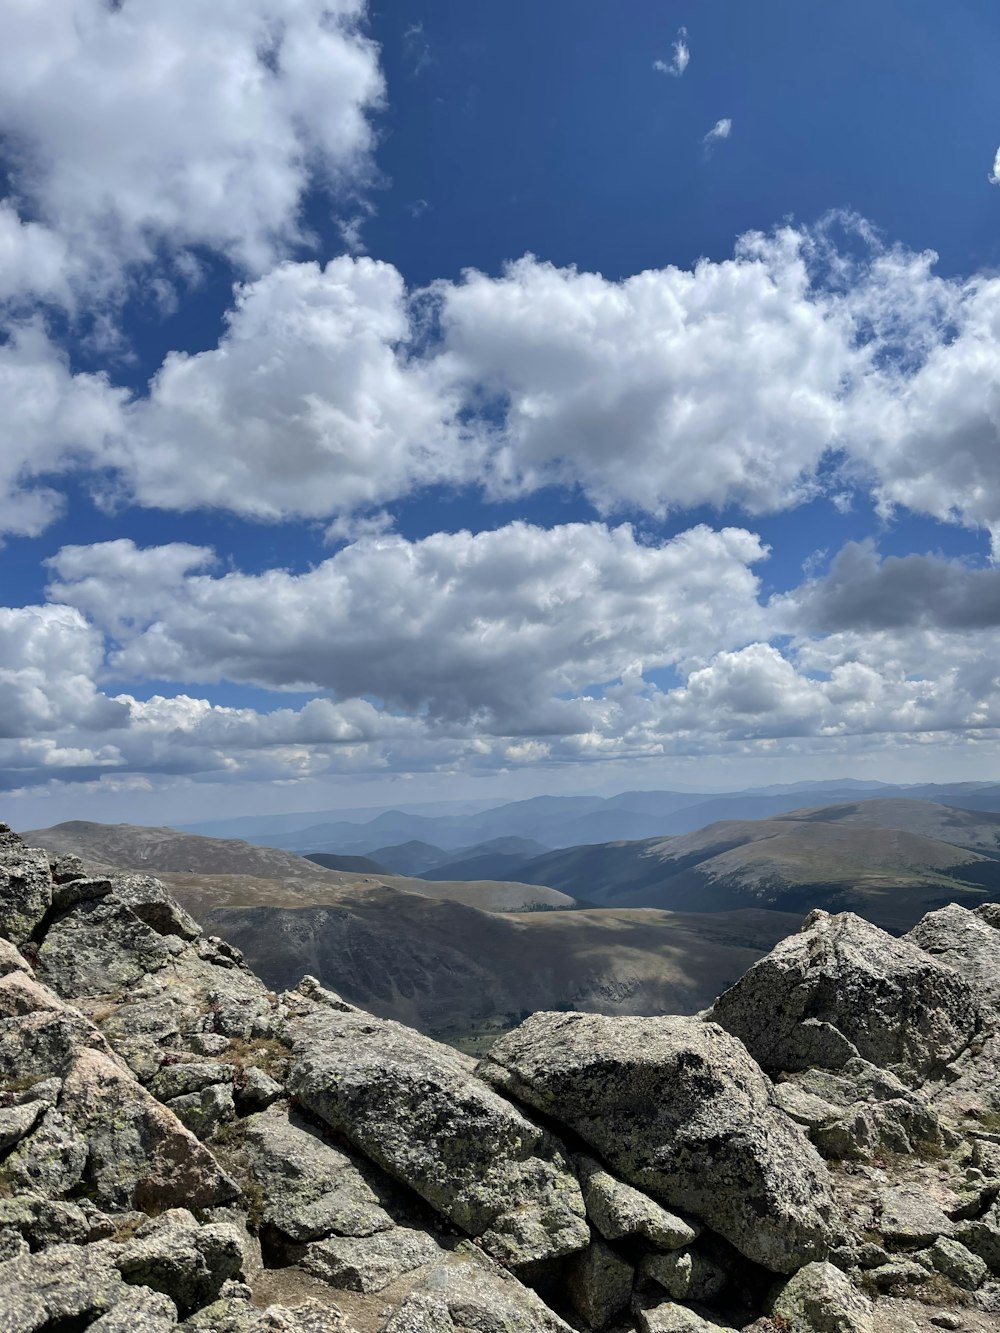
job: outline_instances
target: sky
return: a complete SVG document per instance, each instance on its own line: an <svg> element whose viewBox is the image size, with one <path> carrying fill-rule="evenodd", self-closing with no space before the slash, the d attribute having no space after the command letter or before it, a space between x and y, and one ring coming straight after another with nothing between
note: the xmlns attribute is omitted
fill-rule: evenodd
<svg viewBox="0 0 1000 1333"><path fill-rule="evenodd" d="M928 0L805 6L797 0L482 0L0 0L0 817L20 828L74 818L165 823L237 814L678 786L724 788L844 776L900 782L1000 780L1000 18L991 0L955 0L945 25Z"/></svg>

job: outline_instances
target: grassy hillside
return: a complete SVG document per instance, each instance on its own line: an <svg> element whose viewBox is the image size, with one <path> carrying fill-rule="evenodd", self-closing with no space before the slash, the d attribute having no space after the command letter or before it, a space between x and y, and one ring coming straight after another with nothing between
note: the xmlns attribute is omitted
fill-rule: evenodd
<svg viewBox="0 0 1000 1333"><path fill-rule="evenodd" d="M753 906L803 913L814 906L854 910L888 929L905 930L927 911L952 901L973 905L1000 893L1000 817L921 802L895 800L858 802L792 812L773 819L719 821L688 835L573 848L546 854L519 868L521 878L542 880L589 902L613 906L654 907L680 911L721 911Z"/></svg>

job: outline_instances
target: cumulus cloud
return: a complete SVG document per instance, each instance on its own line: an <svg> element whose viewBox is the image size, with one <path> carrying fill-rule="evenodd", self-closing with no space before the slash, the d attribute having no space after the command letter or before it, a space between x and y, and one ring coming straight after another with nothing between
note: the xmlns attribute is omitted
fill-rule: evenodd
<svg viewBox="0 0 1000 1333"><path fill-rule="evenodd" d="M989 177L990 184L1000 185L1000 148L998 148L994 161L992 170Z"/></svg>
<svg viewBox="0 0 1000 1333"><path fill-rule="evenodd" d="M0 121L5 126L13 185L31 215L87 262L88 277L108 279L122 263L146 262L188 247L210 247L251 272L262 271L289 244L302 238L299 210L304 191L315 181L350 189L370 176L373 135L368 115L384 95L377 50L363 32L365 0L219 0L207 7L196 0L132 0L14 0L7 8L0 59Z"/></svg>
<svg viewBox="0 0 1000 1333"><path fill-rule="evenodd" d="M753 514L786 508L813 494L815 467L838 439L844 386L862 365L849 312L833 297L812 289L803 235L787 229L773 237L746 236L733 261L647 271L619 282L526 258L510 265L500 279L470 271L460 284L438 287L448 370L472 400L484 400L483 437L492 445L491 478L497 491L515 492L553 483L580 485L600 511L632 507L657 512L703 504L737 504Z"/></svg>
<svg viewBox="0 0 1000 1333"><path fill-rule="evenodd" d="M715 124L702 138L702 142L708 152L716 143L726 140L730 137L732 126L732 119L727 117L718 120Z"/></svg>
<svg viewBox="0 0 1000 1333"><path fill-rule="evenodd" d="M88 466L105 457L108 442L120 428L122 409L126 395L110 386L103 375L71 374L66 357L53 345L38 318L14 326L0 345L0 533L36 536L62 511L63 498L51 483L56 475Z"/></svg>
<svg viewBox="0 0 1000 1333"><path fill-rule="evenodd" d="M447 727L471 725L493 734L566 733L586 728L579 707L567 697L632 671L703 660L723 646L745 643L760 633L757 581L750 567L767 555L758 538L744 530L697 527L661 544L644 547L629 528L580 523L547 530L516 522L493 532L438 534L414 543L395 536L372 537L342 550L305 575L273 571L260 575L190 573L206 554L178 545L140 551L127 541L65 549L53 559L52 599L79 609L118 642L109 664L119 675L188 681L236 680L273 688L325 690L344 700L375 696L389 709Z"/></svg>
<svg viewBox="0 0 1000 1333"><path fill-rule="evenodd" d="M871 541L847 544L836 556L827 575L809 582L774 603L789 617L789 623L807 630L829 633L847 630L892 630L921 627L955 630L980 630L987 627L1000 627L1000 569L972 569L957 561L919 554L881 558Z"/></svg>
<svg viewBox="0 0 1000 1333"><path fill-rule="evenodd" d="M460 441L453 420L458 407L434 364L408 356L412 320L402 278L393 266L366 258L339 257L322 267L315 263L283 264L239 290L219 347L199 354L171 353L154 379L148 398L133 404L127 428L111 456L136 499L145 504L177 510L216 505L257 519L295 515L322 517L382 503L430 483L463 480L476 458Z"/></svg>
<svg viewBox="0 0 1000 1333"><path fill-rule="evenodd" d="M653 67L656 71L678 78L683 75L690 61L690 51L687 41L687 31L686 27L681 27L672 48L673 54L669 61L658 59L654 61Z"/></svg>

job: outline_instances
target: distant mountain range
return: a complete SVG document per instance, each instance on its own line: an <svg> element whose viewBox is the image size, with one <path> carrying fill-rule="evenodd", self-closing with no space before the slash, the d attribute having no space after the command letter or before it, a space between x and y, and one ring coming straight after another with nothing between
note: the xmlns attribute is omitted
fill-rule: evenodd
<svg viewBox="0 0 1000 1333"><path fill-rule="evenodd" d="M726 793L675 791L632 791L613 796L545 796L501 804L457 803L393 810L342 812L326 817L316 813L213 822L188 829L209 836L233 836L239 823L238 836L255 843L303 853L366 856L402 874L438 874L447 863L500 850L492 847L497 839L525 839L553 850L588 844L689 834L716 822L767 819L801 808L889 799L925 802L1000 814L1000 783L929 784L904 786L844 779L828 782L801 783ZM413 842L432 850L421 857Z"/></svg>

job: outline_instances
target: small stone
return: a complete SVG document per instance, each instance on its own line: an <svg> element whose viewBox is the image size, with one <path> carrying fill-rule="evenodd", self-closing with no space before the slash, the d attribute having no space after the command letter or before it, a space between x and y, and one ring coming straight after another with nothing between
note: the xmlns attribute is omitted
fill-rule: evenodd
<svg viewBox="0 0 1000 1333"><path fill-rule="evenodd" d="M956 1330L962 1327L963 1322L962 1317L955 1313L950 1311L942 1311L930 1316L930 1323L938 1327L950 1330Z"/></svg>

